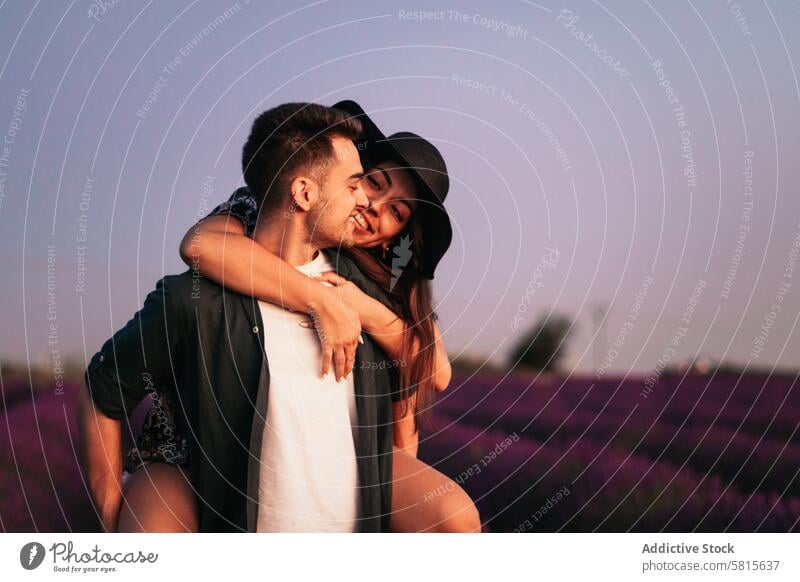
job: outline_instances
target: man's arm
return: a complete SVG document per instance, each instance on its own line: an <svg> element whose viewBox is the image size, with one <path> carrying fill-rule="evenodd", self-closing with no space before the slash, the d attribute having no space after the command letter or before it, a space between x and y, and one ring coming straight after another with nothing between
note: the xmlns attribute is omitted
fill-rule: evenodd
<svg viewBox="0 0 800 582"><path fill-rule="evenodd" d="M84 467L92 498L98 511L103 528L107 532L117 531L117 523L122 501L121 476L122 470L121 421L107 416L92 401L88 388L84 384L79 394L76 409L80 442L79 449L81 461Z"/></svg>
<svg viewBox="0 0 800 582"><path fill-rule="evenodd" d="M121 420L129 416L146 395L149 389L174 389L174 375L172 370L178 359L178 343L175 339L183 330L182 302L171 302L167 284L163 278L147 297L141 310L106 342L88 365L85 376L85 384L80 393L76 411L80 438L80 450L92 497L97 505L104 528L108 531L116 531L118 516L122 500L121 479L122 475Z"/></svg>

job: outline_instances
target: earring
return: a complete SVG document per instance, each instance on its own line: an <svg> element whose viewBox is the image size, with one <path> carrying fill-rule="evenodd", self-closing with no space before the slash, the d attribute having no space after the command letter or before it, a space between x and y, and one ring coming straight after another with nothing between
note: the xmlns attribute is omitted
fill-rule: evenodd
<svg viewBox="0 0 800 582"><path fill-rule="evenodd" d="M382 258L385 259L388 251L388 245L385 245L383 248Z"/></svg>

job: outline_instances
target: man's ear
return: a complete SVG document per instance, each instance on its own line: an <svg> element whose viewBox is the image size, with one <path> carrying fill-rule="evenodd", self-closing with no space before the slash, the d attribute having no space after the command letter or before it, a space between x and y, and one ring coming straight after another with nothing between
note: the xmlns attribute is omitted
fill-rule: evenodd
<svg viewBox="0 0 800 582"><path fill-rule="evenodd" d="M319 188L316 182L307 177L299 176L292 181L290 187L293 204L298 208L304 211L310 210L317 202L319 198Z"/></svg>

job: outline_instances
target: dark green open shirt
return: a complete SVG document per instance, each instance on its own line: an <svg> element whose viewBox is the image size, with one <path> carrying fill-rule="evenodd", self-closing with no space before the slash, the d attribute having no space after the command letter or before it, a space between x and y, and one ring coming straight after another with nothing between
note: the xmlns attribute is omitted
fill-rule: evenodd
<svg viewBox="0 0 800 582"><path fill-rule="evenodd" d="M269 384L269 368L264 348L264 332L257 300L240 295L190 272L162 278L146 299L142 309L95 354L86 370L86 381L94 402L108 416L117 420L128 416L148 393L148 387L167 392L172 399L177 427L188 439L191 477L198 498L200 532L256 531L259 491L260 455ZM356 447L360 493L358 532L388 531L391 502L392 450L392 402L397 396L397 379L383 352L366 333L364 344L358 345L354 376L358 421ZM387 297L377 284L365 278L351 260L331 250L324 250L338 274L354 282L369 295L385 303Z"/></svg>

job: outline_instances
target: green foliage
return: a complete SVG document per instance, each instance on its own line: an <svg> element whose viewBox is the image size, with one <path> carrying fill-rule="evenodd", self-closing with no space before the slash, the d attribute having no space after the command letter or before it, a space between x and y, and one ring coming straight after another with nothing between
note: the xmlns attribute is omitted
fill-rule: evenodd
<svg viewBox="0 0 800 582"><path fill-rule="evenodd" d="M551 313L540 318L531 331L522 337L511 352L509 363L510 368L522 367L540 371L554 371L558 369L565 351L566 340L571 331L572 321L568 316Z"/></svg>

